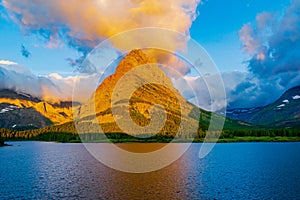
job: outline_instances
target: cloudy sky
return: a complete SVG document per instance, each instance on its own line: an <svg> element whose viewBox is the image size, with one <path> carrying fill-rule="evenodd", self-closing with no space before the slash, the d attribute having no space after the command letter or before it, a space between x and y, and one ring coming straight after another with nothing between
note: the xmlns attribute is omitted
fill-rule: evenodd
<svg viewBox="0 0 300 200"><path fill-rule="evenodd" d="M93 74L85 69L80 68L81 61L98 43L111 36L130 29L148 27L156 27L172 29L188 35L204 47L216 64L222 75L226 91L228 107L240 107L261 106L270 103L280 96L286 89L300 84L300 0L262 0L233 0L228 4L221 0L168 0L164 1L154 0L123 0L86 0L84 4L74 0L67 1L51 0L40 1L34 0L0 0L0 88L16 89L49 99L54 98L69 99L72 94L72 86L77 74L82 81L92 79ZM213 75L190 77L194 74L185 74L187 82L195 88L199 96L205 96L205 82L214 81ZM206 108L211 104L208 97L200 100L199 105ZM166 41L174 44L174 49L180 47L184 42L175 41ZM115 43L113 47L117 50L121 48L121 44ZM179 90L184 91L180 84L176 84Z"/></svg>

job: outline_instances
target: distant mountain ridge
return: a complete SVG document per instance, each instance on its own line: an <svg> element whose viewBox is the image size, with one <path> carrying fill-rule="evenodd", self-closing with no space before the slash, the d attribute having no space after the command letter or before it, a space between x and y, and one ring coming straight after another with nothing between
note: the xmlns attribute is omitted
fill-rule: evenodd
<svg viewBox="0 0 300 200"><path fill-rule="evenodd" d="M43 101L38 98L22 92L17 92L12 90L4 89L0 91L0 127L2 128L17 129L21 130L25 129L40 128L56 124L62 124L72 120L72 102L62 102L59 104L52 104L48 102Z"/></svg>
<svg viewBox="0 0 300 200"><path fill-rule="evenodd" d="M237 120L241 120L255 125L259 125L268 127L279 128L300 128L300 86L296 86L284 92L280 98L274 102L268 105L263 107L247 108L243 108L227 110L226 116L232 119Z"/></svg>
<svg viewBox="0 0 300 200"><path fill-rule="evenodd" d="M6 89L2 89L1 91L0 89L0 98L6 98L13 99L26 100L34 102L39 102L43 101L41 99L37 97L33 97L32 95L22 92L18 92L13 90Z"/></svg>

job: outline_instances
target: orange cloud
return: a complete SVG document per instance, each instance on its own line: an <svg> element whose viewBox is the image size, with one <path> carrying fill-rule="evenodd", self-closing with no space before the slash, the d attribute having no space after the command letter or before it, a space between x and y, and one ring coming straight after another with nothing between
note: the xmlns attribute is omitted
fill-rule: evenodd
<svg viewBox="0 0 300 200"><path fill-rule="evenodd" d="M40 1L24 0L21 2L18 0L3 0L3 5L17 15L12 16L17 22L21 24L23 28L31 30L50 29L52 35L52 40L57 42L53 37L58 37L59 26L68 26L67 35L73 38L98 42L100 38L107 38L124 31L135 28L150 27L154 27L167 28L187 34L189 34L189 29L195 16L197 6L201 0L134 0L129 1L109 0L82 0L84 1L72 0L65 1L57 0L50 0ZM118 48L117 42L114 47ZM179 42L174 40L174 44Z"/></svg>

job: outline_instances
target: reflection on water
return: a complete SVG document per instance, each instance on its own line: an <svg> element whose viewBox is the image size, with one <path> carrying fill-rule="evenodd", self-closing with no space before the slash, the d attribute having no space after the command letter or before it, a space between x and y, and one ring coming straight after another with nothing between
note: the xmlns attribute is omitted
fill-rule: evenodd
<svg viewBox="0 0 300 200"><path fill-rule="evenodd" d="M289 198L296 199L300 197L299 181L300 171L300 158L297 154L300 149L300 143L260 143L228 144L217 144L213 151L206 158L199 160L198 155L200 144L194 144L184 156L166 168L154 172L141 174L132 174L120 172L109 168L97 161L87 152L82 144L69 144L34 142L15 142L13 147L0 148L1 171L0 182L0 199L15 198L25 199L32 198L61 198L76 199L80 198L97 199L201 199L262 198L268 198L271 194L276 199ZM123 148L135 148L129 146Z"/></svg>
<svg viewBox="0 0 300 200"><path fill-rule="evenodd" d="M167 143L136 143L133 145L129 145L125 143L116 143L118 144L113 144L120 148L130 152L139 153L148 153L159 150L169 144Z"/></svg>
<svg viewBox="0 0 300 200"><path fill-rule="evenodd" d="M146 173L159 170L164 168L168 166L172 163L180 158L190 147L191 143L182 143L178 144L170 143L167 145L163 144L149 143L113 144L105 143L85 143L86 148L96 159L100 161L104 164L109 167L123 172L134 173Z"/></svg>

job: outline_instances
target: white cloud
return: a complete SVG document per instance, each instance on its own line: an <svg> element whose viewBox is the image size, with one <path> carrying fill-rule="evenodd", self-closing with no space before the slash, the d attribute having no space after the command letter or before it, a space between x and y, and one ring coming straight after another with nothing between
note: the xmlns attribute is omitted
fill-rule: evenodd
<svg viewBox="0 0 300 200"><path fill-rule="evenodd" d="M53 84L57 86L57 93L56 91L52 91L52 94L50 93L48 98L51 98L53 96L60 99L65 100L72 100L80 102L84 102L88 100L96 89L98 85L98 80L99 76L97 74L85 75L76 75L72 76L64 77L56 73L53 73L46 76ZM53 94L53 92L56 92L56 94Z"/></svg>
<svg viewBox="0 0 300 200"><path fill-rule="evenodd" d="M31 71L24 67L18 65L14 65L13 67L5 65L6 66L0 66L0 89L10 89L30 94L33 96L38 97L47 101L56 102L60 100L65 101L69 101L73 99L75 101L83 102L87 100L96 88L98 83L98 77L96 74L90 75L76 75L72 76L64 77L57 73L53 73L46 76L38 76L34 75ZM75 85L76 89L77 90L73 90ZM72 92L75 91L75 93Z"/></svg>
<svg viewBox="0 0 300 200"><path fill-rule="evenodd" d="M18 65L18 63L7 60L0 60L0 65Z"/></svg>
<svg viewBox="0 0 300 200"><path fill-rule="evenodd" d="M217 86L222 83L216 82L216 74L202 76L192 77L185 77L182 79L173 80L174 85L181 93L185 98L194 104L206 110L215 111L221 110L232 103L237 101L238 96L233 93L237 88L237 86L245 80L248 75L247 73L238 72L234 71L235 72L226 72L221 74L224 84L224 88L226 93L226 97L222 96L222 92L215 91L216 88L221 88Z"/></svg>

